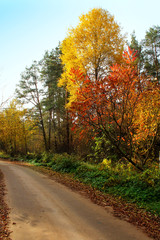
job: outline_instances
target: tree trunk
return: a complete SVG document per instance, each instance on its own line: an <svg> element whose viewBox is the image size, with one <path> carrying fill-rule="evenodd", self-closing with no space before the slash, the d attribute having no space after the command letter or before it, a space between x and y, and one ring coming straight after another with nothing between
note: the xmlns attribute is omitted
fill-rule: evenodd
<svg viewBox="0 0 160 240"><path fill-rule="evenodd" d="M69 153L70 151L70 135L69 120L69 113L67 109L66 111L66 152ZM67 104L68 98L68 93L66 90L65 95L65 104Z"/></svg>
<svg viewBox="0 0 160 240"><path fill-rule="evenodd" d="M45 146L45 150L48 151L48 148L46 136L44 125L43 117L42 114L41 107L39 106L40 120L41 125L42 129L44 142Z"/></svg>
<svg viewBox="0 0 160 240"><path fill-rule="evenodd" d="M48 150L52 149L51 148L51 129L52 115L52 111L50 108L49 113L49 123L48 136Z"/></svg>

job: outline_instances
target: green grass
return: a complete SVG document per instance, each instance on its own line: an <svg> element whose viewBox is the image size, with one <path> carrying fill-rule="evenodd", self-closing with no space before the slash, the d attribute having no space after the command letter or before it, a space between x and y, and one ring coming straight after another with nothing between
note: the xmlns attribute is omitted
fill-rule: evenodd
<svg viewBox="0 0 160 240"><path fill-rule="evenodd" d="M7 159L11 158L10 157L10 155L2 151L0 151L0 158Z"/></svg>

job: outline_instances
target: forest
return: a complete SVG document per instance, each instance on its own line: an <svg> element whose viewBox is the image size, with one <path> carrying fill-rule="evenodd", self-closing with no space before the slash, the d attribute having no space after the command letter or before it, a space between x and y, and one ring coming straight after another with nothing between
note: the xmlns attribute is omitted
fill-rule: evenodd
<svg viewBox="0 0 160 240"><path fill-rule="evenodd" d="M76 27L69 29L66 38L54 49L46 51L42 59L35 61L22 72L20 81L15 90L15 98L6 105L1 104L0 119L0 147L2 156L8 156L14 159L29 161L35 164L44 166L60 172L70 173L84 182L102 191L123 196L156 213L160 214L160 161L159 157L160 151L160 26L152 26L147 30L144 38L139 42L136 37L136 32L132 33L130 42L127 41L115 19L108 11L100 8L96 8L80 16L79 23Z"/></svg>

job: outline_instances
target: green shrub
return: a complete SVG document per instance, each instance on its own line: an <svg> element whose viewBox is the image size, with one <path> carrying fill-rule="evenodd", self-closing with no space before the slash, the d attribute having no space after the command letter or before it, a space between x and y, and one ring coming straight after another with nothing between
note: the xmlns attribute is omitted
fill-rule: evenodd
<svg viewBox="0 0 160 240"><path fill-rule="evenodd" d="M0 151L0 157L6 159L10 158L10 155L2 151Z"/></svg>
<svg viewBox="0 0 160 240"><path fill-rule="evenodd" d="M50 166L53 170L66 173L72 173L80 166L80 162L78 161L76 161L75 157L71 155L65 154L55 154L52 158L50 163L48 164L49 168Z"/></svg>
<svg viewBox="0 0 160 240"><path fill-rule="evenodd" d="M41 159L42 163L48 163L52 160L53 156L53 154L45 152L43 152L41 156Z"/></svg>

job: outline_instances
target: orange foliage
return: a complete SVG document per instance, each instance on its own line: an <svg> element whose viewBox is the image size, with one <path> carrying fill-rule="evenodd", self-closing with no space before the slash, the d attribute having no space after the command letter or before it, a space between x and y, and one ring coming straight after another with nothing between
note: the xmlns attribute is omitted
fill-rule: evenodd
<svg viewBox="0 0 160 240"><path fill-rule="evenodd" d="M74 127L74 129L83 129L82 136L84 131L91 131L94 129L95 133L103 133L119 151L121 155L127 159L135 165L134 158L138 159L141 165L145 164L152 147L153 139L157 134L156 129L158 125L159 118L157 118L157 110L158 112L157 100L159 100L159 91L152 82L148 80L143 76L139 76L133 63L135 60L135 54L129 47L127 52L126 50L123 55L124 63L120 65L116 64L111 66L109 74L104 78L94 81L87 76L86 76L79 70L72 69L71 74L74 73L74 77L76 74L76 79L80 79L81 85L77 88L75 101L71 105L70 110ZM145 140L149 141L148 150L142 153L139 149L143 146L138 145ZM152 110L156 104L156 111ZM148 117L143 121L144 116ZM148 105L146 101L151 101ZM152 116L148 115L152 111Z"/></svg>

